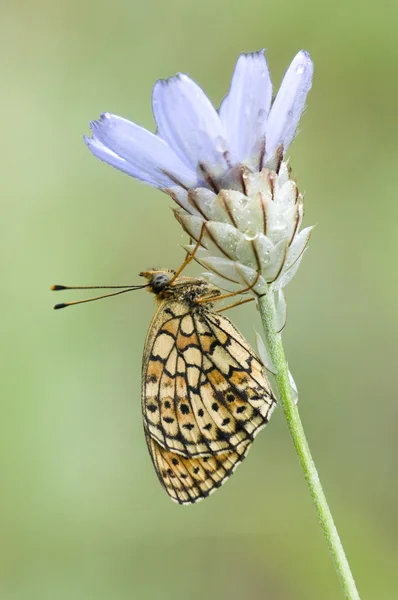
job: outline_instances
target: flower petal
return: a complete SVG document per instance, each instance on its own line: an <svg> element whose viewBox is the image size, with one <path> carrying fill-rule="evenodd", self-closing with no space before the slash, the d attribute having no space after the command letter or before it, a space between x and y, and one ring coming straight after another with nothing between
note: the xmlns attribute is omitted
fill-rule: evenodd
<svg viewBox="0 0 398 600"><path fill-rule="evenodd" d="M195 211L191 206L188 199L188 191L177 186L174 186L169 188L165 188L164 190L176 203L176 204L186 212L197 215L199 211ZM173 209L176 211L179 209Z"/></svg>
<svg viewBox="0 0 398 600"><path fill-rule="evenodd" d="M155 180L147 174L136 168L119 156L113 152L98 140L96 139L83 136L84 142L94 156L129 175L155 187L159 187L159 182Z"/></svg>
<svg viewBox="0 0 398 600"><path fill-rule="evenodd" d="M268 237L263 234L258 233L253 240L253 243L255 247L255 255L259 258L261 265L262 273L268 267L270 262L273 257L273 254L275 246ZM256 262L254 265L248 265L251 266L256 266Z"/></svg>
<svg viewBox="0 0 398 600"><path fill-rule="evenodd" d="M304 51L300 51L296 56L287 70L275 100L272 106L269 116L266 133L266 151L269 155L280 144L284 145L283 146L285 152L293 139L301 116L303 112L307 95L311 87L313 71L313 64L308 53Z"/></svg>
<svg viewBox="0 0 398 600"><path fill-rule="evenodd" d="M253 244L253 239L248 238L244 235L238 242L236 249L236 253L237 261L250 267L254 269L259 270L261 266L258 262L258 257L254 249Z"/></svg>
<svg viewBox="0 0 398 600"><path fill-rule="evenodd" d="M215 197L212 207L210 218L211 220L228 223L232 224L242 231L244 229L238 225L237 219L248 202L248 198L238 191L232 190L223 190Z"/></svg>
<svg viewBox="0 0 398 600"><path fill-rule="evenodd" d="M267 206L267 235L271 240L274 243L282 239L286 239L290 242L293 233L296 227L297 219L297 206L295 205L285 210L274 202L269 202Z"/></svg>
<svg viewBox="0 0 398 600"><path fill-rule="evenodd" d="M226 144L224 130L219 117L211 102L200 87L185 74L180 74L167 80L160 80L155 83L152 99L153 110L158 129L158 135L166 141L184 163L196 172L197 167L203 165L213 176L217 176L224 172L227 167L231 166L226 159L228 149Z"/></svg>
<svg viewBox="0 0 398 600"><path fill-rule="evenodd" d="M103 113L99 120L91 123L93 138L84 137L85 142L92 153L102 160L138 179L160 188L170 187L176 184L186 188L197 186L197 180L195 172L184 164L161 138L145 129L121 117L107 113Z"/></svg>
<svg viewBox="0 0 398 600"><path fill-rule="evenodd" d="M214 192L206 188L198 188L194 189L191 189L188 194L188 200L191 207L199 214L203 215L207 219L211 219L212 207L213 203L216 196ZM189 211L192 212L192 209Z"/></svg>
<svg viewBox="0 0 398 600"><path fill-rule="evenodd" d="M256 281L257 282L252 289L252 293L259 295L266 294L268 286L262 275L259 277L257 272L253 269L242 264L237 262L236 267L237 274L240 275L240 279L243 287L247 287L251 285Z"/></svg>
<svg viewBox="0 0 398 600"><path fill-rule="evenodd" d="M227 292L238 292L242 287L240 284L231 282L228 280L226 280L224 276L222 277L210 272L203 272L202 275L205 278L216 287Z"/></svg>
<svg viewBox="0 0 398 600"><path fill-rule="evenodd" d="M282 185L278 177L275 182L274 199L279 206L281 210L286 209L295 205L297 200L298 194L297 185L294 180L289 180Z"/></svg>
<svg viewBox="0 0 398 600"><path fill-rule="evenodd" d="M285 271L289 270L301 256L309 242L309 240L313 226L309 226L296 235L290 246L286 257L286 261L284 267Z"/></svg>
<svg viewBox="0 0 398 600"><path fill-rule="evenodd" d="M291 280L293 278L299 267L304 254L307 248L311 232L314 227L311 226L304 229L298 234L294 238L292 243L288 250L283 268L279 276L273 283L273 289L277 290L285 287Z"/></svg>
<svg viewBox="0 0 398 600"><path fill-rule="evenodd" d="M213 221L207 221L205 232L206 247L209 251L215 254L222 254L233 261L237 260L236 251L238 245L244 238L243 234L233 226L226 223L220 223Z"/></svg>
<svg viewBox="0 0 398 600"><path fill-rule="evenodd" d="M241 54L237 61L231 83L230 90L220 106L219 114L225 129L228 143L232 152L239 161L251 166L258 170L264 152L266 125L272 97L272 86L266 61L263 51L246 54Z"/></svg>
<svg viewBox="0 0 398 600"><path fill-rule="evenodd" d="M265 280L269 283L273 282L279 275L283 266L285 260L286 254L286 239L282 239L275 244L269 256L269 260L266 264L262 269L262 274Z"/></svg>
<svg viewBox="0 0 398 600"><path fill-rule="evenodd" d="M305 248L303 252L300 256L296 262L287 270L283 270L280 275L275 281L272 285L272 289L276 291L280 289L284 289L292 279L298 270L300 265L306 249Z"/></svg>
<svg viewBox="0 0 398 600"><path fill-rule="evenodd" d="M236 264L235 262L225 258L210 256L202 257L198 260L202 267L210 270L214 275L224 278L224 286L226 279L229 283L236 282L237 278L236 269ZM240 288L239 284L236 284L238 289Z"/></svg>
<svg viewBox="0 0 398 600"><path fill-rule="evenodd" d="M200 238L205 220L200 216L194 215L187 213L185 210L177 209L173 211L177 220L181 225L190 238L196 241ZM201 246L206 247L207 249L207 244L206 235L202 235Z"/></svg>

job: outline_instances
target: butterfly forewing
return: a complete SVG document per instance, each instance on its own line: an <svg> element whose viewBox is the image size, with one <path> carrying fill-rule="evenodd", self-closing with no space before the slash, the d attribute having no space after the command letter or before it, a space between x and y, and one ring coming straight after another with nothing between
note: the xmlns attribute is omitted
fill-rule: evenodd
<svg viewBox="0 0 398 600"><path fill-rule="evenodd" d="M251 444L249 440L245 441L234 451L213 456L195 457L186 457L163 448L154 438L146 433L146 439L155 469L162 485L173 500L181 504L192 504L208 496L222 485L234 471L247 454Z"/></svg>
<svg viewBox="0 0 398 600"><path fill-rule="evenodd" d="M269 385L263 373L263 367L251 348L239 332L225 316L218 315L202 306L195 311L187 301L163 301L152 322L147 338L144 353L142 407L146 432L162 447L169 451L189 457L209 456L233 451L247 440L252 441L254 437L268 421L275 404Z"/></svg>

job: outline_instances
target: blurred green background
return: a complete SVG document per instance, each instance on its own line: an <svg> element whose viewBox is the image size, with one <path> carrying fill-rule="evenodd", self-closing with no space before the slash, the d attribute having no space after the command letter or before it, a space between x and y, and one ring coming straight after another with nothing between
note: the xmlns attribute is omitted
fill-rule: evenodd
<svg viewBox="0 0 398 600"><path fill-rule="evenodd" d="M2 4L0 27L2 109L1 244L2 282L1 355L1 524L0 595L3 600L241 599L302 600L341 598L341 592L280 410L257 440L245 464L218 493L193 508L174 505L159 486L144 442L140 410L140 369L144 339L154 308L152 298L140 292L58 313L51 311L52 304L67 297L48 292L51 283L136 283L139 270L155 265L174 267L181 262L184 238L171 214L169 198L94 159L81 141L90 121L107 109L153 129L150 99L153 82L181 71L189 73L218 105L227 90L238 53L265 47L275 89L290 61L301 47L309 50L315 63L315 78L301 132L290 150L291 164L306 198L306 225L318 223L300 272L287 290L289 318L284 338L290 365L299 388L301 414L316 462L363 599L389 600L398 597L397 366L398 294L396 261L398 248L397 157L398 47L396 37L398 10L396 2L284 2L205 0L199 3L181 1L17 1ZM257 313L251 306L231 311L230 316L252 342L252 322L259 328Z"/></svg>

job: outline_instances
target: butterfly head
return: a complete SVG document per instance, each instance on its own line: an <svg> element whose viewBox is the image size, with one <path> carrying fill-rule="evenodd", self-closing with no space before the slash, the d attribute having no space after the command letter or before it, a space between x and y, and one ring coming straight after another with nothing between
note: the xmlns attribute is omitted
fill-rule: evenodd
<svg viewBox="0 0 398 600"><path fill-rule="evenodd" d="M155 294L159 294L167 287L174 276L176 271L164 269L163 270L159 269L160 270L154 270L144 271L139 274L140 276L145 277L148 281L148 285L149 291Z"/></svg>

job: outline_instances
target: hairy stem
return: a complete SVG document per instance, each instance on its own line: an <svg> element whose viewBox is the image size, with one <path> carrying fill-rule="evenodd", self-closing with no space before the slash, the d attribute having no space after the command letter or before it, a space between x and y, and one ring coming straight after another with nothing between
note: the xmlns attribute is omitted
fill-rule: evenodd
<svg viewBox="0 0 398 600"><path fill-rule="evenodd" d="M269 293L259 299L259 307L269 351L275 370L279 396L279 401L283 409L294 446L300 462L323 532L346 598L350 600L359 600L359 595L339 536L315 467L306 438L297 407L294 402L289 379L287 362L284 353L281 336L275 329L275 307L273 294Z"/></svg>

